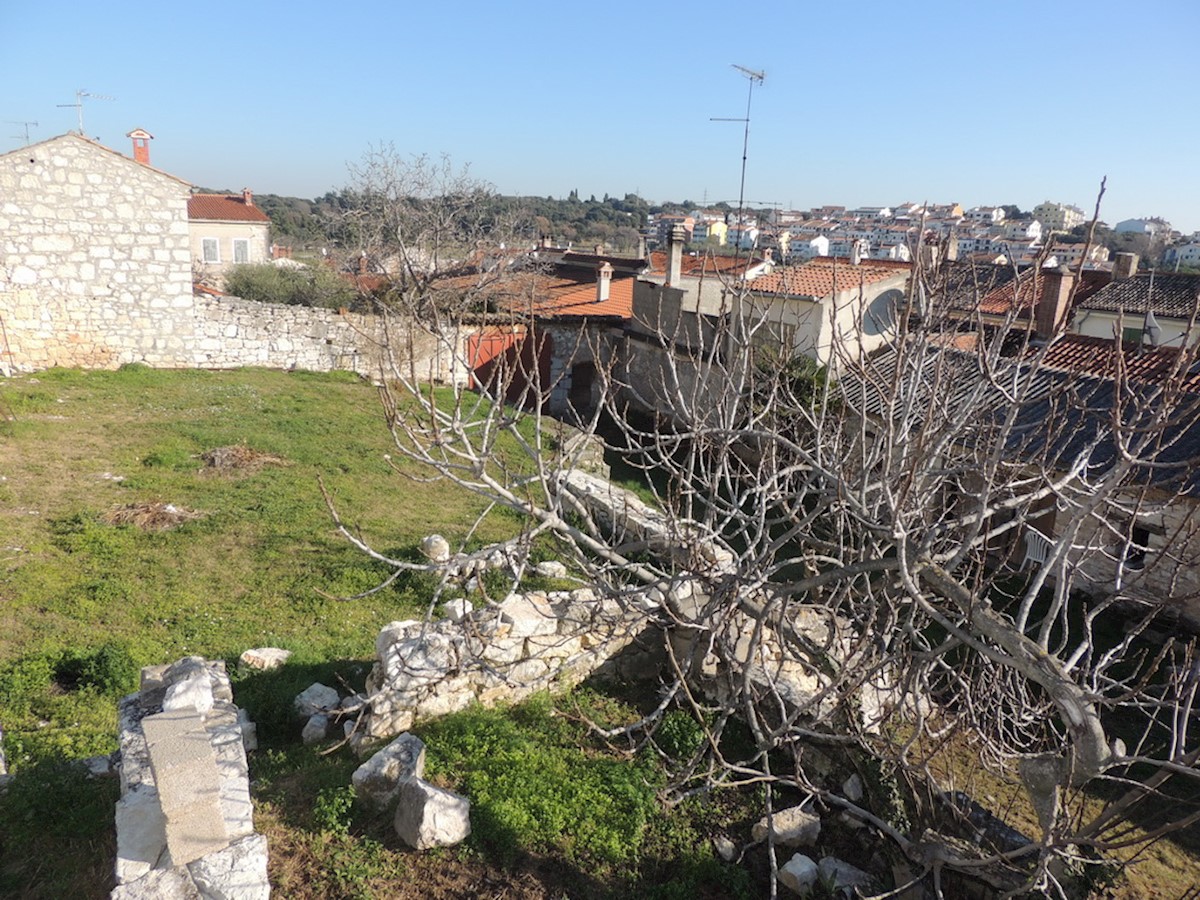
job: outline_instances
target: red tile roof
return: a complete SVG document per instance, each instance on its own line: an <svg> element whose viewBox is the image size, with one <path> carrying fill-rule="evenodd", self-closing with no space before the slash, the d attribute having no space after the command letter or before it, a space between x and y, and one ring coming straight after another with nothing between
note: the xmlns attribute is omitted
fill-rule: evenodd
<svg viewBox="0 0 1200 900"><path fill-rule="evenodd" d="M589 316L632 318L632 309L634 277L613 277L610 282L609 297L603 301L596 301L597 290L595 273L572 272L572 267L563 267L556 273L531 271L515 272L496 280L487 275L472 274L438 279L436 290L451 293L476 291L497 310L518 316L535 316L541 318L555 318Z"/></svg>
<svg viewBox="0 0 1200 900"><path fill-rule="evenodd" d="M1120 345L1112 339L1072 334L1065 334L1046 348L1043 366L1060 371L1110 378L1117 377L1119 360L1126 377L1134 381L1159 381L1169 375L1180 353L1180 347L1161 347L1155 348ZM1200 389L1200 372L1186 377L1185 386L1192 390ZM1030 348L1030 354L1035 353L1037 348Z"/></svg>
<svg viewBox="0 0 1200 900"><path fill-rule="evenodd" d="M864 261L856 266L850 264L849 260L829 257L820 257L801 265L776 268L774 272L755 278L750 284L752 291L762 294L780 294L805 297L825 297L841 291L855 289L906 274L911 270L910 263L882 260Z"/></svg>
<svg viewBox="0 0 1200 900"><path fill-rule="evenodd" d="M979 312L988 315L1005 316L1013 307L1016 300L1016 318L1027 317L1031 308L1041 301L1048 279L1044 277L1037 277L1035 286L1034 270L1030 268L1020 273L1016 281L1019 285L1014 298L1014 282L1010 281L992 290L983 297L979 304ZM1073 308L1102 288L1111 278L1110 273L1096 270L1084 270L1075 290L1073 301Z"/></svg>
<svg viewBox="0 0 1200 900"><path fill-rule="evenodd" d="M756 258L708 255L708 254L695 256L684 254L681 261L681 272L683 276L718 275L732 276L742 273L747 269L763 262L762 258ZM666 274L667 269L668 253L654 250L650 255L650 263L647 274L661 276Z"/></svg>
<svg viewBox="0 0 1200 900"><path fill-rule="evenodd" d="M265 213L252 203L247 205L241 195L211 194L193 194L188 201L188 218L195 220L209 220L269 223L269 219Z"/></svg>

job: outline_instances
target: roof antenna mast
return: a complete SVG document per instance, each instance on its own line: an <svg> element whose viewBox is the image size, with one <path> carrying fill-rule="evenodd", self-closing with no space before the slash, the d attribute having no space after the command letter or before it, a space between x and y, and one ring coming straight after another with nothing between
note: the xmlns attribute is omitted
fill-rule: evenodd
<svg viewBox="0 0 1200 900"><path fill-rule="evenodd" d="M23 126L24 134L24 146L30 145L30 127L38 127L39 122L33 121L26 121L6 120L8 124L11 124ZM20 139L22 135L12 135L11 137L15 139Z"/></svg>
<svg viewBox="0 0 1200 900"><path fill-rule="evenodd" d="M710 121L731 121L744 123L744 140L739 193L738 218L739 239L737 249L740 251L742 241L741 236L742 220L744 208L745 179L748 151L748 142L752 93L755 83L762 84L765 78L765 72L753 70L737 64L730 64L748 79L747 107L745 116L740 118L711 118Z"/></svg>
<svg viewBox="0 0 1200 900"><path fill-rule="evenodd" d="M78 133L82 136L86 137L84 126L83 102L84 98L100 100L115 100L115 98L107 95L93 93L81 88L75 91L76 100L75 103L67 104L56 104L61 108L76 108L78 117Z"/></svg>

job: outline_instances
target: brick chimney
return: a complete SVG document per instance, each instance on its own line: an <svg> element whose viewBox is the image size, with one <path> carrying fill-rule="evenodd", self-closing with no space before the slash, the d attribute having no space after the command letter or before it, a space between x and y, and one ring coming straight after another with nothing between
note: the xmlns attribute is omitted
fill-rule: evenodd
<svg viewBox="0 0 1200 900"><path fill-rule="evenodd" d="M150 165L149 141L153 139L153 135L143 129L137 128L126 134L126 136L132 139L133 147L133 159L140 164L146 165Z"/></svg>
<svg viewBox="0 0 1200 900"><path fill-rule="evenodd" d="M1138 254L1126 252L1116 253L1114 258L1112 274L1114 281L1126 280L1136 274L1139 262L1139 258Z"/></svg>
<svg viewBox="0 0 1200 900"><path fill-rule="evenodd" d="M597 279L596 302L603 302L609 300L613 267L609 262L605 261L597 267Z"/></svg>
<svg viewBox="0 0 1200 900"><path fill-rule="evenodd" d="M687 232L685 227L681 222L672 226L668 240L668 256L667 275L665 285L669 287L681 287L682 271L682 260L683 248L687 238Z"/></svg>
<svg viewBox="0 0 1200 900"><path fill-rule="evenodd" d="M253 194L250 188L243 188L242 195L243 202L246 206L250 207L254 206Z"/></svg>
<svg viewBox="0 0 1200 900"><path fill-rule="evenodd" d="M1048 341L1057 335L1065 326L1070 309L1070 302L1075 276L1065 265L1050 269L1043 269L1039 274L1042 281L1040 296L1035 311L1035 326L1037 339Z"/></svg>

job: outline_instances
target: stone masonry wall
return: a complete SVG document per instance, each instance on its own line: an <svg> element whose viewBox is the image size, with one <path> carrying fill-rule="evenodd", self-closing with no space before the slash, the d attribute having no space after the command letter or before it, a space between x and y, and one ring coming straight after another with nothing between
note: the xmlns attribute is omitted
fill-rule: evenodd
<svg viewBox="0 0 1200 900"><path fill-rule="evenodd" d="M27 370L56 365L115 366L151 349L156 335L177 334L191 305L191 269L186 206L189 189L187 183L136 162L77 135L70 134L0 156L0 314L3 324L0 364L10 369Z"/></svg>

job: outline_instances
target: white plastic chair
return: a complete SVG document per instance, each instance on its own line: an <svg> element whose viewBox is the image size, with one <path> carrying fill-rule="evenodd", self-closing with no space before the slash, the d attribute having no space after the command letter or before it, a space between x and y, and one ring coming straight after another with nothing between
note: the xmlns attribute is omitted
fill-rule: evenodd
<svg viewBox="0 0 1200 900"><path fill-rule="evenodd" d="M1027 527L1024 534L1025 552L1024 558L1020 566L1020 571L1024 571L1032 563L1040 567L1045 562L1049 555L1051 543L1047 537L1037 530L1031 527Z"/></svg>

